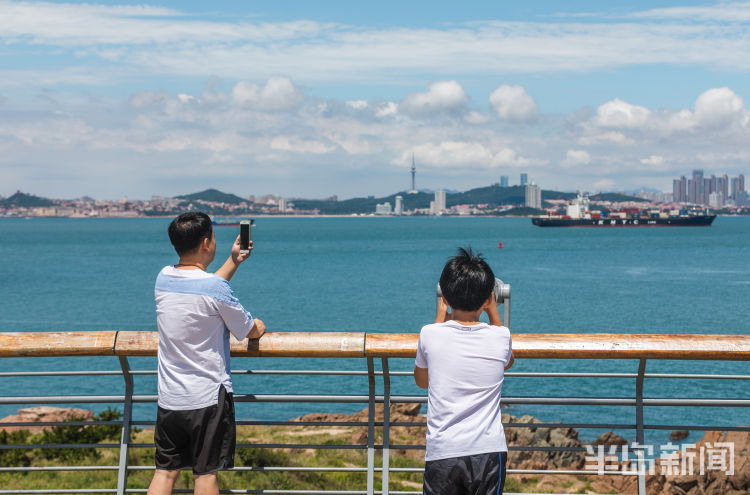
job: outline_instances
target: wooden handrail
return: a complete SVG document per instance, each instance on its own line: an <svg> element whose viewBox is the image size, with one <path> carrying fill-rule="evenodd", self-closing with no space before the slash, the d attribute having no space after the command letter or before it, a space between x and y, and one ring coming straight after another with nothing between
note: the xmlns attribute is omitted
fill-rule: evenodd
<svg viewBox="0 0 750 495"><path fill-rule="evenodd" d="M691 360L750 360L750 335L636 334L561 334L513 334L513 350L516 358L596 359L630 359L641 358ZM410 333L318 332L269 332L259 340L231 340L231 355L242 357L415 357L418 334ZM98 356L111 355L134 356L156 356L158 344L158 333L153 331L97 331L93 332L0 332L0 357L47 356Z"/></svg>

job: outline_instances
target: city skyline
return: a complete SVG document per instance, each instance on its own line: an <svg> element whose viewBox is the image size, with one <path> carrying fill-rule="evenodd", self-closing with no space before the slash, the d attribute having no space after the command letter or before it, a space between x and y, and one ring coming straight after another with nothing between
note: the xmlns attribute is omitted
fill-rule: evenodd
<svg viewBox="0 0 750 495"><path fill-rule="evenodd" d="M673 179L691 169L713 170L733 176L750 174L750 113L745 102L750 96L750 4L743 2L637 1L621 7L583 1L504 5L483 1L460 6L446 1L432 2L429 9L387 1L371 5L285 1L267 4L233 2L220 5L164 0L147 6L134 3L26 2L0 2L0 39L4 44L0 81L0 195L8 196L18 189L49 197L147 198L215 187L244 196L263 192L288 197L353 197L391 192L416 160L419 188L463 190L526 173L538 183L555 190L632 191L644 186L670 192Z"/></svg>

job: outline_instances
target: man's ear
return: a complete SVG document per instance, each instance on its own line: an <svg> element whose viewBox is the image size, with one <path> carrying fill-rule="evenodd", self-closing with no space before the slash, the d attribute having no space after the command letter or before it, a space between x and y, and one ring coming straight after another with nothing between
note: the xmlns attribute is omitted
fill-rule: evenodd
<svg viewBox="0 0 750 495"><path fill-rule="evenodd" d="M211 239L210 237L204 237L201 242L201 250L210 251L210 247Z"/></svg>

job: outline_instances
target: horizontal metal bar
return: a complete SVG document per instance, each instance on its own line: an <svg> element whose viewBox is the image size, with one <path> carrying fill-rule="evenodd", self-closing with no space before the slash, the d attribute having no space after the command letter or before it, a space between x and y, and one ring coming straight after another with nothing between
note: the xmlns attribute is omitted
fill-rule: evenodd
<svg viewBox="0 0 750 495"><path fill-rule="evenodd" d="M104 471L117 471L119 466L19 466L17 467L0 467L0 472L11 472L42 471Z"/></svg>
<svg viewBox="0 0 750 495"><path fill-rule="evenodd" d="M354 467L302 467L292 466L288 467L282 466L236 466L232 468L223 470L224 471L246 471L261 472L265 471L272 472L331 472L361 472L366 473L368 468L364 467L360 468ZM128 470L133 471L152 471L156 469L154 466L128 466ZM381 468L376 468L377 470Z"/></svg>
<svg viewBox="0 0 750 495"><path fill-rule="evenodd" d="M235 494L255 494L260 495L264 494L293 495L313 495L317 494L326 495L366 495L368 491L362 490L277 490L248 490L226 489L221 489L218 493ZM147 489L127 489L125 493L147 493ZM172 493L193 493L193 489L173 489ZM380 490L374 493L382 493Z"/></svg>
<svg viewBox="0 0 750 495"><path fill-rule="evenodd" d="M311 376L320 375L329 376L327 375L335 376L339 375L344 376L368 376L367 371L339 370L232 370L231 375L309 375ZM382 372L376 372L376 376L378 373L382 375Z"/></svg>
<svg viewBox="0 0 750 495"><path fill-rule="evenodd" d="M87 489L49 489L11 490L0 490L0 495L21 494L63 494L86 493L116 493L117 489L93 489L89 488Z"/></svg>
<svg viewBox="0 0 750 495"><path fill-rule="evenodd" d="M49 426L94 426L117 425L121 425L122 421L95 421L51 421L47 422L43 421L29 422L0 422L0 428L13 427L36 427L40 426L44 427Z"/></svg>
<svg viewBox="0 0 750 495"><path fill-rule="evenodd" d="M87 371L24 371L0 372L0 377L30 377L53 376L113 376L122 375L122 370L111 370Z"/></svg>
<svg viewBox="0 0 750 495"><path fill-rule="evenodd" d="M503 376L512 377L546 378L548 377L561 378L569 377L594 378L633 378L637 377L637 373L604 373L582 372L561 372L557 373L553 372L506 372Z"/></svg>
<svg viewBox="0 0 750 495"><path fill-rule="evenodd" d="M664 379L710 379L743 380L750 380L750 375L735 375L713 374L675 374L653 373L647 373L643 375L645 378Z"/></svg>
<svg viewBox="0 0 750 495"><path fill-rule="evenodd" d="M80 444L0 444L0 450L30 449L38 448L40 449L63 448L119 448L121 444L110 444L88 443L82 443Z"/></svg>

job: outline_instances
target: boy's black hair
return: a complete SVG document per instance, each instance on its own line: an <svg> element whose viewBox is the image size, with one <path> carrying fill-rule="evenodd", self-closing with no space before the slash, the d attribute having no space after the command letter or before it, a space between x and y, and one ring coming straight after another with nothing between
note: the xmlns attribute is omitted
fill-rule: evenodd
<svg viewBox="0 0 750 495"><path fill-rule="evenodd" d="M480 253L475 255L470 247L465 248L458 248L458 254L450 258L443 270L439 282L442 293L451 308L466 311L474 311L479 309L492 293L495 285L495 276L492 270Z"/></svg>
<svg viewBox="0 0 750 495"><path fill-rule="evenodd" d="M168 234L171 242L177 254L181 256L198 248L204 238L211 238L213 230L210 217L204 213L200 212L188 212L181 214L172 221L168 228Z"/></svg>

